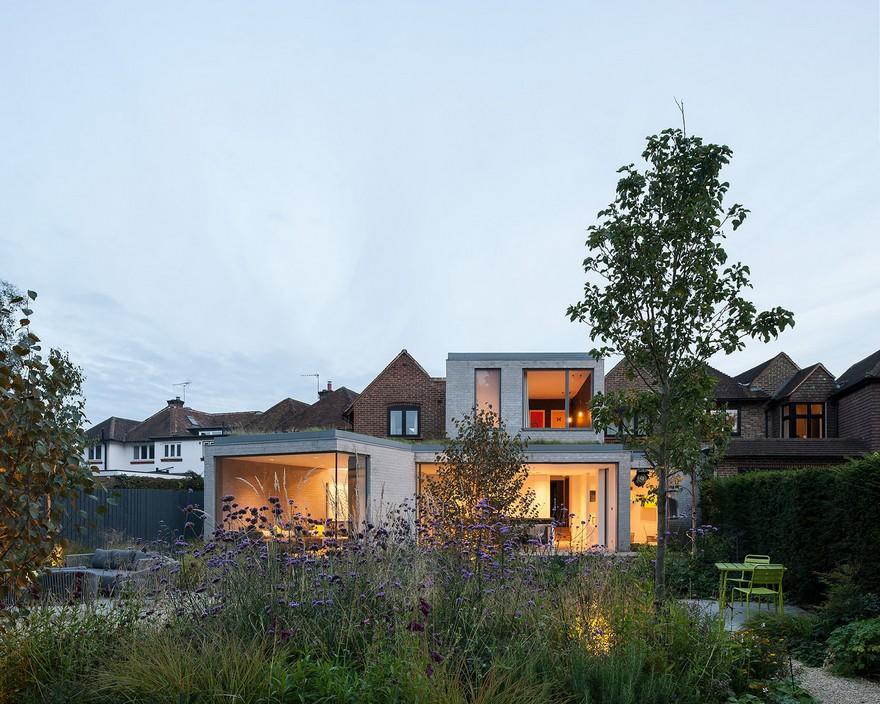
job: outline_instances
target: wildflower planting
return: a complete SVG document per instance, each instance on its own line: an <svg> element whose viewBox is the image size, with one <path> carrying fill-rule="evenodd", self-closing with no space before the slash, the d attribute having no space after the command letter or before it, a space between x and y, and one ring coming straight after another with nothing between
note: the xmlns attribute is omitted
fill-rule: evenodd
<svg viewBox="0 0 880 704"><path fill-rule="evenodd" d="M277 496L261 507L243 507L227 495L222 524L209 542L169 545L180 565L170 576L159 572L150 590L129 593L95 606L62 606L7 609L0 648L0 687L4 702L651 702L719 702L748 688L750 674L764 655L723 633L716 624L671 601L657 615L652 608L652 582L639 563L597 553L557 555L524 541L515 525L484 502L475 508L476 522L460 525L453 537L427 520L418 521L412 506L399 506L374 523L364 523L348 535L333 538L330 524L325 526L326 539L318 546L303 538L317 523ZM273 538L267 541L258 529L268 526Z"/></svg>

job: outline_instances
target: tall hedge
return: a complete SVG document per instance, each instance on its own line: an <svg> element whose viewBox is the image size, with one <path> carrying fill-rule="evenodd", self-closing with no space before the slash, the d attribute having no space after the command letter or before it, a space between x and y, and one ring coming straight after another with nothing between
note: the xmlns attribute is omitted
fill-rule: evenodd
<svg viewBox="0 0 880 704"><path fill-rule="evenodd" d="M803 603L815 603L823 597L823 586L818 576L846 563L854 567L857 584L864 590L880 594L880 452L840 466L753 473L708 481L703 488L704 521L715 526L732 540L738 554L730 558L740 558L749 553L768 554L774 562L781 562L788 568L784 583L786 593Z"/></svg>

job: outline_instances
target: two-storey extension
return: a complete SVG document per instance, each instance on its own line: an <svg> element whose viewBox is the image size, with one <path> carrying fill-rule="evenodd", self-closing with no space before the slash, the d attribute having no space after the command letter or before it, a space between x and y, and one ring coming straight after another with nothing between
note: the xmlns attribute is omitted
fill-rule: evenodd
<svg viewBox="0 0 880 704"><path fill-rule="evenodd" d="M632 453L609 442L593 426L590 410L592 396L604 386L604 363L582 353L450 353L446 361L446 379L431 377L404 349L346 409L346 417L355 432L334 430L220 437L207 449L205 470L207 509L216 518L221 517L223 496L232 495L240 505L264 505L270 491L315 518L335 524L360 519L379 520L384 513L401 502L412 501L429 476L436 471L442 446L435 441L443 435L455 435L455 420L479 408L493 409L508 432L527 438L528 488L535 491L538 525L554 526L556 540L564 547L579 550L603 545L612 550L628 550L632 540L656 539L656 508L643 500L636 518L642 534L635 535L631 527L632 480Z"/></svg>

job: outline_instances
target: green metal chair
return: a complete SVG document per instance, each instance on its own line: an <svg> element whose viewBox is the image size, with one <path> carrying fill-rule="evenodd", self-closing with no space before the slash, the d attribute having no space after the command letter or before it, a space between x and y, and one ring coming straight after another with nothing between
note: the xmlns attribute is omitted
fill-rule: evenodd
<svg viewBox="0 0 880 704"><path fill-rule="evenodd" d="M746 607L746 618L749 616L751 601L753 597L771 597L776 606L777 612L781 615L783 611L783 596L782 581L785 569L782 565L758 564L752 573L748 586L742 587L734 587L733 594L740 593L745 597Z"/></svg>
<svg viewBox="0 0 880 704"><path fill-rule="evenodd" d="M727 582L731 589L731 602L734 596L733 589L739 586L747 586L750 581L750 577L746 576L746 573L740 572L738 577L728 577ZM770 564L770 557L767 555L749 554L744 557L743 562L749 564Z"/></svg>

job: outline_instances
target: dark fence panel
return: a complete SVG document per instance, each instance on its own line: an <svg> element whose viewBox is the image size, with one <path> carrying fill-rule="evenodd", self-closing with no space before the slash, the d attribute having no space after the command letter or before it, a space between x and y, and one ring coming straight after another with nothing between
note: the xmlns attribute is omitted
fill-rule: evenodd
<svg viewBox="0 0 880 704"><path fill-rule="evenodd" d="M139 542L148 543L158 540L169 541L181 536L190 539L202 536L202 521L200 512L186 511L187 507L201 508L203 504L203 490L138 488L113 488L97 491L92 499L87 492L82 492L75 503L68 509L62 535L68 541L90 547L103 547L110 544Z"/></svg>

